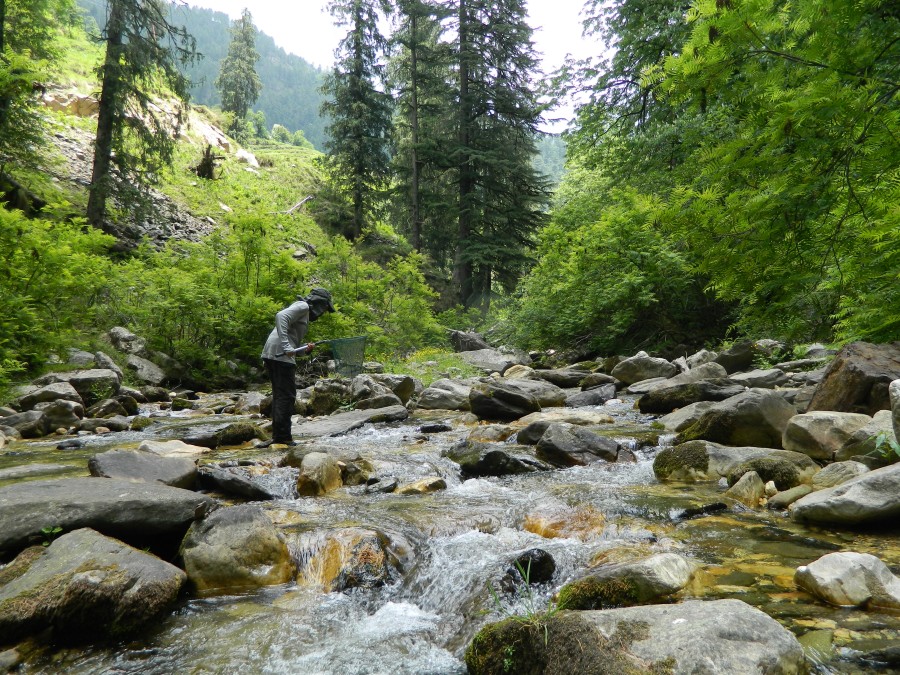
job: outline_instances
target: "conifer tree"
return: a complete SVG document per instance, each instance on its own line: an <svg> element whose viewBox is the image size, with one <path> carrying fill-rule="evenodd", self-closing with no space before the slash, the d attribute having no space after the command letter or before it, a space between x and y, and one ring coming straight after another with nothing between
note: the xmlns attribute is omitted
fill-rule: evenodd
<svg viewBox="0 0 900 675"><path fill-rule="evenodd" d="M226 56L223 60L215 85L221 96L223 110L234 113L237 121L242 121L261 93L262 85L260 78L255 69L256 64L260 57L255 45L257 32L248 9L244 9L240 18L235 21L231 29L231 39Z"/></svg>
<svg viewBox="0 0 900 675"><path fill-rule="evenodd" d="M391 98L384 88L384 65L379 59L385 48L385 40L378 29L378 11L375 0L331 0L329 10L339 25L348 27L348 32L337 48L335 69L326 77L322 92L328 97L322 108L323 114L330 117L331 122L327 129L330 139L325 143L328 154L327 164L334 180L349 196L354 214L345 234L349 239L357 239L388 183L390 175L389 143L392 124Z"/></svg>
<svg viewBox="0 0 900 675"><path fill-rule="evenodd" d="M186 102L189 82L177 66L192 62L197 56L194 39L183 28L172 25L168 19L169 5L162 0L109 0L107 22L101 38L106 42L105 59L99 70L101 89L87 217L92 226L106 229L105 219L108 198L114 195L121 198L128 194L131 200L141 196L135 187L154 177L161 167L171 161L180 114L173 119L154 104L154 95L164 94L158 89L160 81L181 101Z"/></svg>

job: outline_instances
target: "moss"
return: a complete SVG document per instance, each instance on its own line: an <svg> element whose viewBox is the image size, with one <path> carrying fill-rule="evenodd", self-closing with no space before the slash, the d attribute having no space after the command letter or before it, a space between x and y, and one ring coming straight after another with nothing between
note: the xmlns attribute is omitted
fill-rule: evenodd
<svg viewBox="0 0 900 675"><path fill-rule="evenodd" d="M655 458L653 468L657 478L663 480L686 469L703 474L708 474L709 460L706 448L706 444L701 441L683 443L663 450Z"/></svg>
<svg viewBox="0 0 900 675"><path fill-rule="evenodd" d="M142 431L156 422L154 420L146 416L138 415L132 421L130 427L131 431Z"/></svg>
<svg viewBox="0 0 900 675"><path fill-rule="evenodd" d="M0 587L4 586L10 582L26 573L31 566L47 549L42 546L34 546L26 549L20 553L11 563L0 569Z"/></svg>
<svg viewBox="0 0 900 675"><path fill-rule="evenodd" d="M216 433L216 438L217 446L226 446L239 445L247 441L257 438L263 439L265 436L255 424L247 421L241 421L229 425L223 429Z"/></svg>
<svg viewBox="0 0 900 675"><path fill-rule="evenodd" d="M637 586L633 580L625 578L603 578L595 576L588 576L565 585L559 592L558 605L561 609L582 610L606 609L634 605L639 601L639 594Z"/></svg>
<svg viewBox="0 0 900 675"><path fill-rule="evenodd" d="M648 664L634 656L629 650L632 643L649 637L646 624L639 622L622 622L612 636L607 637L577 613L564 612L547 618L530 620L514 617L485 627L475 637L466 650L465 659L470 674L477 675L537 675L545 673L591 675L635 675L650 672L663 674L671 671L667 662Z"/></svg>
<svg viewBox="0 0 900 675"><path fill-rule="evenodd" d="M774 481L776 488L780 491L787 490L800 484L800 472L794 464L784 459L760 457L743 462L732 470L727 477L728 485L732 486L738 482L743 475L751 471L755 471L764 483Z"/></svg>

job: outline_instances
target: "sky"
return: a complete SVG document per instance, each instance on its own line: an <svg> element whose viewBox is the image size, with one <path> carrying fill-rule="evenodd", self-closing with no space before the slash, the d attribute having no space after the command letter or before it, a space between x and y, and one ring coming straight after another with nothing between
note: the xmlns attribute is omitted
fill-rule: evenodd
<svg viewBox="0 0 900 675"><path fill-rule="evenodd" d="M189 4L223 12L233 19L238 18L245 7L249 8L256 27L273 38L277 45L318 66L327 67L332 64L334 49L347 30L334 26L332 17L326 11L327 0L215 0L184 0ZM547 74L562 64L568 53L581 59L595 53L601 48L595 38L584 40L581 35L581 22L579 15L585 0L527 0L529 23L536 29L533 37L537 50L542 56L542 69ZM555 115L568 116L565 109Z"/></svg>

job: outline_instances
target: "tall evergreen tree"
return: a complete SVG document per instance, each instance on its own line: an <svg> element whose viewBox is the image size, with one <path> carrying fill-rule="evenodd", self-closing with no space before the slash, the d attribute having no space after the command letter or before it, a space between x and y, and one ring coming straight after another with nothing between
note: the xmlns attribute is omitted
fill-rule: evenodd
<svg viewBox="0 0 900 675"><path fill-rule="evenodd" d="M461 304L488 308L494 282L499 281L505 289L511 289L525 268L532 235L544 220L543 208L549 197L547 182L536 173L532 163L540 111L532 83L537 63L523 0L459 0L457 16L457 54L458 76L457 104L458 134L452 156L458 168L458 227L453 279Z"/></svg>
<svg viewBox="0 0 900 675"><path fill-rule="evenodd" d="M187 64L197 57L194 40L184 29L168 22L168 4L162 0L109 0L107 21L102 36L106 44L105 59L99 70L101 89L91 184L87 210L88 221L95 227L104 228L108 198L114 194L138 196L133 186L153 177L160 168L171 160L180 114L173 120L151 103L161 81L179 100L186 101L189 82L178 68L178 63Z"/></svg>
<svg viewBox="0 0 900 675"><path fill-rule="evenodd" d="M351 240L359 237L379 198L383 195L390 177L389 143L392 125L392 111L391 98L384 88L385 65L378 58L383 54L386 42L378 29L378 10L375 0L331 0L329 10L339 25L348 27L348 32L337 48L335 69L326 78L323 91L328 98L322 107L322 113L330 117L331 122L327 129L330 139L325 145L329 155L327 162L334 180L350 197L354 217L345 233Z"/></svg>
<svg viewBox="0 0 900 675"><path fill-rule="evenodd" d="M252 17L248 9L244 9L240 18L235 21L231 29L231 39L226 57L222 61L219 74L214 84L221 96L223 110L234 113L237 119L242 121L261 93L262 85L260 78L255 69L260 56L255 46L257 31L252 21Z"/></svg>

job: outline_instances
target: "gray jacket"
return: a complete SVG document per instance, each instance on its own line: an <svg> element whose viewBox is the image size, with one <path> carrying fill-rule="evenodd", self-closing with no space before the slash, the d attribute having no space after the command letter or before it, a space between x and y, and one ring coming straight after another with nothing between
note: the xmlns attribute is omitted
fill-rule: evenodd
<svg viewBox="0 0 900 675"><path fill-rule="evenodd" d="M304 339L308 329L309 321L309 306L305 301L299 300L276 314L275 327L268 336L260 358L290 363L295 363L295 357L286 353L295 349L306 343Z"/></svg>

